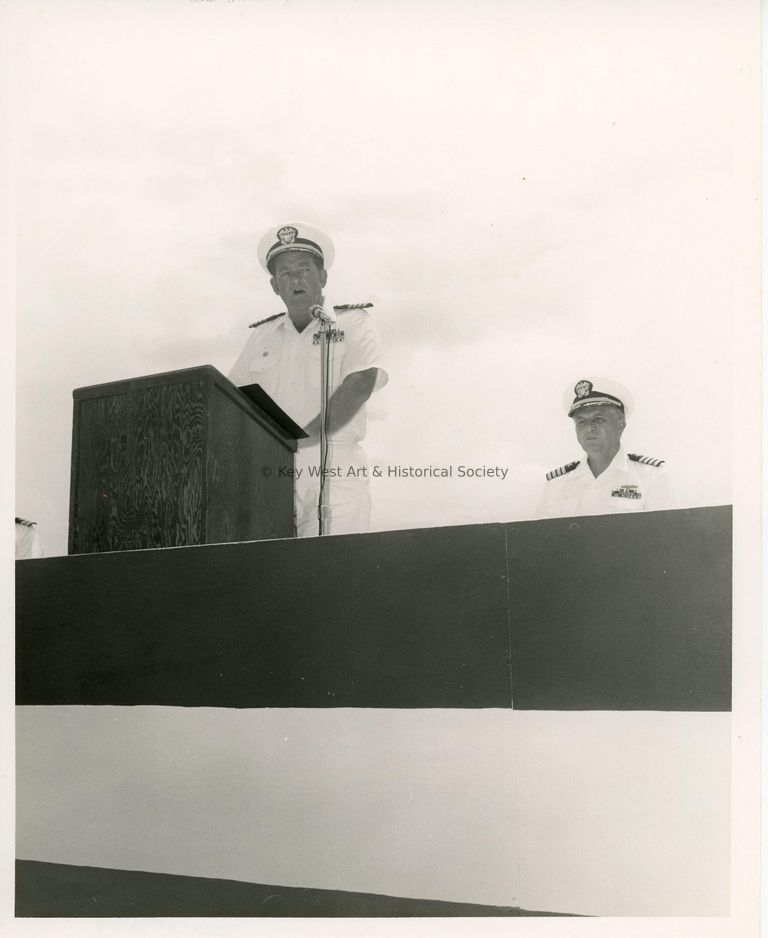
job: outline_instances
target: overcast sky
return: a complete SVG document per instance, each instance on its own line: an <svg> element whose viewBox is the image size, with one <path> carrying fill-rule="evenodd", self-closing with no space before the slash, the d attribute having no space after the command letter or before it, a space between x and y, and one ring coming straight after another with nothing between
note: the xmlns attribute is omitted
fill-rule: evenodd
<svg viewBox="0 0 768 938"><path fill-rule="evenodd" d="M299 217L328 231L337 249L326 296L336 303L371 301L386 350L391 381L369 406L368 460L381 466L496 466L509 469L505 480L374 480L374 529L401 528L530 518L547 471L580 456L571 424L562 408L563 391L581 378L604 374L629 386L637 405L624 436L627 449L669 460L681 506L731 502L731 339L742 320L743 218L756 194L754 168L746 155L754 129L754 5L730 0L582 0L292 2L204 0L29 2L8 6L14 32L13 101L18 145L17 372L17 514L37 520L46 555L66 553L73 388L208 363L227 373L249 335L248 323L281 310L256 259L256 244L266 227Z"/></svg>

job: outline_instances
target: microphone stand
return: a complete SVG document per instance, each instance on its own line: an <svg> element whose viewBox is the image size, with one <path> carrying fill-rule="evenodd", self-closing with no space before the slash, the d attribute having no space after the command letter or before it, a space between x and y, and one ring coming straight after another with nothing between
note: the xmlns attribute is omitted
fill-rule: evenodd
<svg viewBox="0 0 768 938"><path fill-rule="evenodd" d="M328 533L327 526L327 482L328 436L327 427L330 384L330 376L328 366L331 327L335 318L331 318L321 306L314 306L310 311L314 318L318 319L320 340L320 396L320 480L318 504L318 535L322 536Z"/></svg>
<svg viewBox="0 0 768 938"><path fill-rule="evenodd" d="M321 397L320 406L320 482L318 504L318 536L327 535L327 480L328 436L327 427L330 386L330 376L328 368L331 326L336 323L336 312L357 309L367 309L373 306L372 302L334 306L332 312L328 312L320 305L313 305L308 312L319 322L321 371L320 390Z"/></svg>

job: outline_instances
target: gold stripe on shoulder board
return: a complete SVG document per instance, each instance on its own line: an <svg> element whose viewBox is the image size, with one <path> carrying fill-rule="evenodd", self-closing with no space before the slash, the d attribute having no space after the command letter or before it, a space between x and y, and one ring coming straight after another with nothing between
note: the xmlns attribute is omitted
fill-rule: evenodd
<svg viewBox="0 0 768 938"><path fill-rule="evenodd" d="M248 328L255 328L259 326L272 321L281 317L286 314L282 311L281 313L275 314L271 316L256 322L250 324Z"/></svg>

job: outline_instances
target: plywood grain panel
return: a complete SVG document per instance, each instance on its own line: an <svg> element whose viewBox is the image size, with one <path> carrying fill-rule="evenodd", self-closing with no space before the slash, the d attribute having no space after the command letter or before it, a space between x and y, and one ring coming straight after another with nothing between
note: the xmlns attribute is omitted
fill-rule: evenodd
<svg viewBox="0 0 768 938"><path fill-rule="evenodd" d="M202 543L203 533L204 478L203 466L206 432L206 388L203 379L114 394L77 401L79 467L75 494L77 507L72 538L74 552L138 549Z"/></svg>
<svg viewBox="0 0 768 938"><path fill-rule="evenodd" d="M292 436L209 365L78 389L74 393L74 408L69 553L86 553L143 549L294 536L293 483L290 474L296 444Z"/></svg>

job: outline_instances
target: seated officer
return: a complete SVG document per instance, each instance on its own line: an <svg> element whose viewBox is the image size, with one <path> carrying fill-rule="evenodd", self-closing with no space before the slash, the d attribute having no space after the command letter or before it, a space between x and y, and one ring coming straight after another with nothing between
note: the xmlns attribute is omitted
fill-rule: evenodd
<svg viewBox="0 0 768 938"><path fill-rule="evenodd" d="M631 408L631 398L627 390L612 382L602 381L600 391L589 380L581 380L574 387L575 398L567 395L567 412L574 422L577 439L586 456L547 473L545 487L537 514L541 518L604 514L673 508L671 490L663 460L626 452L621 445L621 439Z"/></svg>

